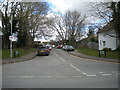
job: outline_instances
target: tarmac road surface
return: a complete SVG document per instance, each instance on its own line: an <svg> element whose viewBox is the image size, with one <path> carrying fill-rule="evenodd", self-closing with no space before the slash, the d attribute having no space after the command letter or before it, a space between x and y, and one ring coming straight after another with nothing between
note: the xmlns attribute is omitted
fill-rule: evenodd
<svg viewBox="0 0 120 90"><path fill-rule="evenodd" d="M3 65L2 70L3 84L3 88L118 88L118 75L120 74L118 71L118 64L106 62L91 60L70 55L69 53L60 49L52 49L52 50L49 56L38 56L31 60L17 63Z"/></svg>

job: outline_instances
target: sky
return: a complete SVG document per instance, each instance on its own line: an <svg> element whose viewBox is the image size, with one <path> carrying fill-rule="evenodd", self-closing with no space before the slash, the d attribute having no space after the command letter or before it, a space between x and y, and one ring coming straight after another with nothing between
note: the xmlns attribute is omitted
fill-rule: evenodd
<svg viewBox="0 0 120 90"><path fill-rule="evenodd" d="M58 11L61 12L61 15L64 15L67 10L76 10L84 15L86 15L86 14L90 16L88 19L88 21L91 23L88 23L88 25L94 22L95 19L98 23L99 21L97 17L91 17L90 12L91 10L92 12L92 8L90 2L90 1L93 2L99 1L98 2L104 1L108 2L106 1L112 1L110 0L89 0L89 3L88 0L84 0L84 3L83 0L41 0L44 1L47 2L45 1L49 2L49 4L52 10L51 10L49 14L54 13L55 15ZM32 0L35 1L42 1L40 0ZM47 41L43 38L42 40L45 41ZM56 37L51 38L54 40L55 38ZM26 1L30 1L31 3L31 0L28 0ZM117 1L119 0L115 0L113 1ZM23 1L27 2L25 1L27 0L24 0ZM0 1L4 1L2 0L0 0Z"/></svg>
<svg viewBox="0 0 120 90"><path fill-rule="evenodd" d="M71 10L76 10L84 15L87 15L85 14L89 15L88 12L89 14L91 10L92 12L92 8L89 2L82 2L79 0L80 1L76 0L49 0L47 1L51 4L49 4L52 10L50 11L49 15L52 15L52 13L55 14L57 14L57 12L61 12L61 14L59 14L59 15L63 14L61 15L64 15L66 11ZM86 26L86 30L88 30L89 23L90 24L94 22L92 20L96 19L97 21L97 18L93 17L93 18L92 17L88 18L89 22L87 28ZM55 40L55 36L51 38L51 39ZM38 39L44 41L44 38L40 39Z"/></svg>
<svg viewBox="0 0 120 90"><path fill-rule="evenodd" d="M76 0L47 0L49 3L51 10L49 13L50 16L53 16L54 14L58 14L58 12L60 12L59 15L64 15L66 11L71 10L76 10L84 15L89 14L87 13L91 10L91 6L89 4L91 3L87 2L82 2L79 0L80 1ZM43 38L38 40L43 41L48 41L52 39L53 40L57 39L56 38L54 35L52 38L46 40ZM35 39L36 42L38 39Z"/></svg>

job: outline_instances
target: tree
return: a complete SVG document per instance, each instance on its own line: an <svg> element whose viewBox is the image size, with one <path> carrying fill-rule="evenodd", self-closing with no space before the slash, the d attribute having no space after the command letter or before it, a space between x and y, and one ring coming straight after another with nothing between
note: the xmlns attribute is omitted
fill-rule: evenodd
<svg viewBox="0 0 120 90"><path fill-rule="evenodd" d="M79 36L79 40L81 38L83 33L82 34L83 22L85 18L86 17L82 16L82 14L76 11L68 11L62 16L58 14L59 15L54 15L54 18L51 20L53 20L53 24L52 22L50 27L54 30L54 31L58 33L57 37L58 39L63 41L63 45L65 43L68 43L72 45L75 45L76 40ZM70 42L67 42L68 41Z"/></svg>
<svg viewBox="0 0 120 90"><path fill-rule="evenodd" d="M67 29L67 34L69 42L69 44L75 45L76 39L78 36L79 38L82 37L82 29L84 24L83 23L84 19L85 21L85 16L81 16L83 15L77 11L68 11L65 15L64 19L65 18L64 20L65 22L66 31Z"/></svg>
<svg viewBox="0 0 120 90"><path fill-rule="evenodd" d="M112 15L113 21L113 26L115 30L119 40L120 40L120 1L118 2L111 2L110 8L109 6L108 9L109 7L112 11Z"/></svg>
<svg viewBox="0 0 120 90"><path fill-rule="evenodd" d="M113 36L109 35L106 31L106 34L112 37L118 38L120 41L120 24L119 26L120 20L120 1L116 2L103 2L97 3L92 3L92 6L94 4L94 6L91 7L93 7L95 12L94 11L94 15L98 17L99 18L104 20L106 24L111 23L112 26L116 32L117 36ZM99 29L101 29L100 27Z"/></svg>
<svg viewBox="0 0 120 90"><path fill-rule="evenodd" d="M17 46L20 47L25 47L25 46L27 47L32 45L35 37L36 33L38 33L37 31L39 31L41 27L40 26L44 25L43 21L47 22L45 20L45 16L47 13L49 9L49 4L48 6L47 2L25 2L27 3L19 2L6 2L4 5L4 3L2 4L3 8L2 6L3 18L3 38L4 48L9 48L10 45L9 44L10 28L10 22L11 12L13 16L13 33L18 33L18 37ZM39 33L40 34L42 35L42 33ZM44 27L45 29L45 26Z"/></svg>
<svg viewBox="0 0 120 90"><path fill-rule="evenodd" d="M87 27L89 28L87 35L91 42L92 40L94 43L95 39L95 30L94 32L95 28L92 26Z"/></svg>

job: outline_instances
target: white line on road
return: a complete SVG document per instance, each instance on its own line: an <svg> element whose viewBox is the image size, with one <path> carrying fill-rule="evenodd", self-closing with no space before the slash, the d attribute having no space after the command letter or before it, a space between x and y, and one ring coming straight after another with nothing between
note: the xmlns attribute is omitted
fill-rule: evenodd
<svg viewBox="0 0 120 90"><path fill-rule="evenodd" d="M59 57L62 61L66 62L66 60L62 59L64 58Z"/></svg>
<svg viewBox="0 0 120 90"><path fill-rule="evenodd" d="M91 75L85 75L88 76L98 76L95 74Z"/></svg>
<svg viewBox="0 0 120 90"><path fill-rule="evenodd" d="M112 71L112 73L118 73L118 71Z"/></svg>
<svg viewBox="0 0 120 90"><path fill-rule="evenodd" d="M111 74L101 74L104 76L113 75Z"/></svg>
<svg viewBox="0 0 120 90"><path fill-rule="evenodd" d="M34 78L34 76L19 76L22 78Z"/></svg>
<svg viewBox="0 0 120 90"><path fill-rule="evenodd" d="M103 72L99 72L99 74L105 73Z"/></svg>
<svg viewBox="0 0 120 90"><path fill-rule="evenodd" d="M66 76L54 76L57 77L68 77Z"/></svg>
<svg viewBox="0 0 120 90"><path fill-rule="evenodd" d="M87 74L83 72L71 64L70 66L72 67L83 74L85 75Z"/></svg>
<svg viewBox="0 0 120 90"><path fill-rule="evenodd" d="M71 76L74 77L83 77L81 76Z"/></svg>
<svg viewBox="0 0 120 90"><path fill-rule="evenodd" d="M57 55L59 54L55 53L56 56L59 56Z"/></svg>
<svg viewBox="0 0 120 90"><path fill-rule="evenodd" d="M51 78L53 76L39 76L39 78Z"/></svg>
<svg viewBox="0 0 120 90"><path fill-rule="evenodd" d="M71 64L70 66L77 70L77 71L81 71L80 70Z"/></svg>

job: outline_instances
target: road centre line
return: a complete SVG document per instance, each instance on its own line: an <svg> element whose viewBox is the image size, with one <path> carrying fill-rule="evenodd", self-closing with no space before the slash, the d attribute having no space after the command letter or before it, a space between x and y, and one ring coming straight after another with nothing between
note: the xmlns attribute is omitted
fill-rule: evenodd
<svg viewBox="0 0 120 90"><path fill-rule="evenodd" d="M83 72L71 64L70 66L72 67L83 74L85 75L87 74Z"/></svg>
<svg viewBox="0 0 120 90"><path fill-rule="evenodd" d="M57 55L59 54L55 53L56 56L59 56Z"/></svg>
<svg viewBox="0 0 120 90"><path fill-rule="evenodd" d="M64 58L59 57L62 61L66 62L66 60L62 59Z"/></svg>

